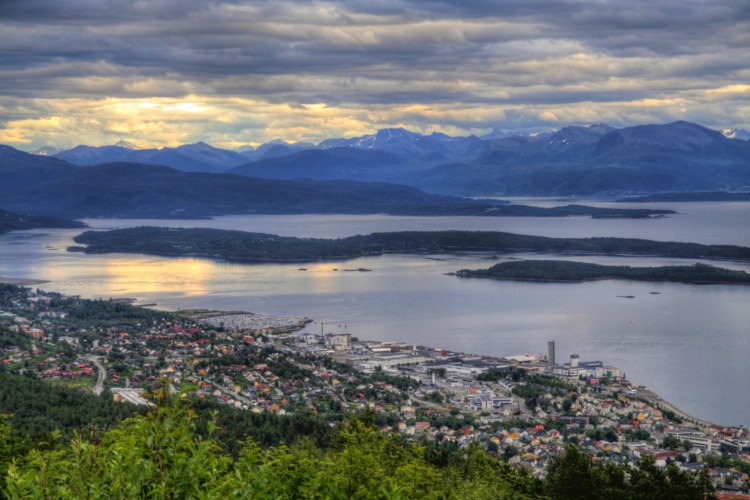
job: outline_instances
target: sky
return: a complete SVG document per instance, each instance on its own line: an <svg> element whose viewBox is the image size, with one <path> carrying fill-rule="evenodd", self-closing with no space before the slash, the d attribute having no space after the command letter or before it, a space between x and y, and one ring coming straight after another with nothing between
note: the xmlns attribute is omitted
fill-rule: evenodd
<svg viewBox="0 0 750 500"><path fill-rule="evenodd" d="M442 132L451 135L486 134L494 129L533 132L576 124L607 123L616 127L687 120L715 129L750 128L750 0L321 0L228 1L211 0L1 0L0 5L0 143L29 151L48 145L65 148L81 144L100 146L125 140L142 147L163 147L202 141L226 149L278 139L317 143L329 137L355 137L388 127L403 127L421 133Z"/></svg>

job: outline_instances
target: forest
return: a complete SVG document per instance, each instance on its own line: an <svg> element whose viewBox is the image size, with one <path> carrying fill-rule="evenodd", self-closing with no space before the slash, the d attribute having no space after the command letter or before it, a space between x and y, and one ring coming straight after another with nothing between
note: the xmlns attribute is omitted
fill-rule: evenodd
<svg viewBox="0 0 750 500"><path fill-rule="evenodd" d="M216 419L207 422L205 433L197 433L196 413L189 403L164 391L154 394L157 405L147 415L136 415L103 432L89 428L66 443L45 443L22 454L9 422L0 418L0 486L6 498L228 498L443 499L605 499L644 498L696 499L713 498L707 473L685 473L672 464L660 469L651 458L643 458L634 469L611 463L596 462L572 446L550 463L545 480L532 477L522 469L516 469L476 445L435 453L429 443L411 442L401 437L377 432L372 409L350 414L333 432L330 446L324 448L304 436L293 443L264 447L251 438L244 440L236 457L224 452L216 436L221 430Z"/></svg>
<svg viewBox="0 0 750 500"><path fill-rule="evenodd" d="M547 260L524 260L522 261L510 261L497 264L487 269L471 270L462 270L456 273L457 276L487 278L507 280L566 282L578 282L607 279L692 283L693 284L750 284L750 274L745 272L716 267L700 263L690 266L637 267L604 265L590 263Z"/></svg>
<svg viewBox="0 0 750 500"><path fill-rule="evenodd" d="M390 253L409 254L465 252L475 251L501 253L535 252L548 253L623 255L642 255L683 258L750 260L750 248L730 245L705 245L693 243L663 242L642 239L602 237L590 238L555 238L483 231L432 231L386 232L331 239L284 237L270 234L214 229L161 228L144 226L140 227L97 232L88 231L75 237L76 242L87 247L69 247L69 251L82 251L88 253L138 253L165 256L193 256L247 262L308 262L329 259L345 259Z"/></svg>

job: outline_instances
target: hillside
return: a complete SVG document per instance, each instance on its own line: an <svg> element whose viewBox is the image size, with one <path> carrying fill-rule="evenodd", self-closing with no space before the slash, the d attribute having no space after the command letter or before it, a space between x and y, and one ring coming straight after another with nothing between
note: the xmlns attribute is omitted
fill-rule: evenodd
<svg viewBox="0 0 750 500"><path fill-rule="evenodd" d="M81 228L86 227L84 223L77 221L50 217L21 215L13 213L0 209L0 234L11 231L41 228Z"/></svg>
<svg viewBox="0 0 750 500"><path fill-rule="evenodd" d="M618 200L620 202L631 203L690 202L716 202L739 201L750 201L750 192L739 192L735 193L721 192L679 192L677 193L661 193L650 195L626 198Z"/></svg>
<svg viewBox="0 0 750 500"><path fill-rule="evenodd" d="M76 170L71 175L4 195L4 205L14 210L71 217L196 217L226 214L256 213L260 214L283 213L391 213L419 207L426 204L444 207L452 205L462 206L476 204L472 201L427 194L415 188L384 183L370 184L351 181L290 181L250 178L227 174L189 173L177 171L167 167L124 163L112 163Z"/></svg>
<svg viewBox="0 0 750 500"><path fill-rule="evenodd" d="M252 178L238 175L182 172L168 167L133 163L115 163L84 167L76 167L57 160L40 157L8 148L12 161L6 169L10 175L24 180L9 190L4 184L0 189L4 207L18 212L76 218L91 217L147 218L191 218L230 214L276 214L327 213L412 215L569 216L646 217L674 213L669 210L602 209L580 206L545 208L509 205L501 201L484 201L425 193L414 187L378 182L367 183L348 180L283 180ZM49 169L54 169L54 175L44 176ZM377 156L389 156L381 152L372 152ZM326 150L314 153L329 154ZM0 150L0 163L4 156Z"/></svg>
<svg viewBox="0 0 750 500"><path fill-rule="evenodd" d="M80 168L59 159L26 153L5 145L0 145L0 183L0 194L32 186L40 183L52 181L68 176Z"/></svg>
<svg viewBox="0 0 750 500"><path fill-rule="evenodd" d="M292 154L253 162L230 169L228 173L261 178L284 179L293 179L304 178L320 180L337 179L370 180L382 180L395 173L407 163L403 158L388 152L376 150L362 150L350 148L340 147L326 150L312 149L305 150Z"/></svg>

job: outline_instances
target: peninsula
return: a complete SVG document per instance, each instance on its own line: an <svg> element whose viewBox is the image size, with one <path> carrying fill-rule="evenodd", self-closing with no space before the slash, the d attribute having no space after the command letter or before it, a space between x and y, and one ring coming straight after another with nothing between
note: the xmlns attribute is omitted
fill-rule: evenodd
<svg viewBox="0 0 750 500"><path fill-rule="evenodd" d="M87 226L84 223L79 221L52 217L23 215L0 209L0 234L12 231L42 228L83 228Z"/></svg>
<svg viewBox="0 0 750 500"><path fill-rule="evenodd" d="M509 280L551 282L579 282L610 279L690 283L695 284L750 284L750 274L742 271L731 270L698 263L692 266L630 267L632 266L612 266L578 262L547 260L525 260L499 263L488 269L458 271L455 275L462 277L473 277Z"/></svg>
<svg viewBox="0 0 750 500"><path fill-rule="evenodd" d="M705 245L693 243L665 242L628 238L555 238L499 232L477 231L425 231L385 232L334 239L284 237L270 234L227 230L196 228L166 228L146 226L97 232L88 230L73 239L82 246L69 247L68 251L80 251L91 254L106 253L135 253L179 257L200 257L253 263L274 262L307 262L323 260L340 260L391 253L404 254L425 254L463 252L517 253L521 252L605 255L657 256L675 258L750 260L750 248L730 245Z"/></svg>
<svg viewBox="0 0 750 500"><path fill-rule="evenodd" d="M739 201L750 201L750 192L728 192L714 191L712 192L687 192L661 193L635 197L621 199L617 202L633 203L676 202L716 202Z"/></svg>

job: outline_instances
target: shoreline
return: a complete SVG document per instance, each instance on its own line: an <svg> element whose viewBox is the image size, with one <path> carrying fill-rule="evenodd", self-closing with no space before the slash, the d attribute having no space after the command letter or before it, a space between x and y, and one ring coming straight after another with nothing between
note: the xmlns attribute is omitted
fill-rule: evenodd
<svg viewBox="0 0 750 500"><path fill-rule="evenodd" d="M638 389L639 393L638 397L645 400L658 408L671 411L686 422L705 427L734 427L726 425L719 424L695 417L685 412L670 402L663 399L656 393L648 389ZM644 395L639 394L644 392ZM741 425L748 425L746 424L738 424Z"/></svg>
<svg viewBox="0 0 750 500"><path fill-rule="evenodd" d="M0 283L10 284L22 286L31 285L36 285L50 283L50 280L45 280L26 278L18 278L12 277L0 276Z"/></svg>
<svg viewBox="0 0 750 500"><path fill-rule="evenodd" d="M500 281L511 281L537 283L550 283L573 284L611 280L634 281L652 283L680 283L690 285L704 286L711 285L731 285L750 286L750 283L743 282L714 280L708 281L687 281L658 279L632 278L613 276L607 276L588 278L573 279L531 278L512 277L490 276L484 276L468 274L460 274L460 271L444 273L447 276L453 276L461 278L467 278L490 279Z"/></svg>
<svg viewBox="0 0 750 500"><path fill-rule="evenodd" d="M164 311L172 314L184 316L196 321L209 323L213 320L219 320L233 317L244 323L249 318L260 320L294 320L290 323L287 323L281 327L277 326L263 325L261 329L268 329L271 334L293 333L301 331L315 320L308 317L301 317L287 316L283 317L268 315L245 311L232 310L226 311L211 309L177 309L165 308ZM696 417L685 412L674 404L662 398L657 393L645 388L639 388L638 397L657 408L670 410L686 422L705 427L734 427L730 425L718 424ZM27 278L16 278L0 276L0 283L6 283L21 286L29 286L48 283L52 281ZM158 303L140 304L136 303L138 299L128 299L125 303L134 307L153 307ZM466 355L477 355L472 353L461 352Z"/></svg>

